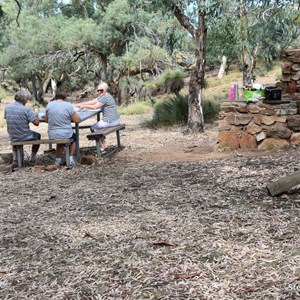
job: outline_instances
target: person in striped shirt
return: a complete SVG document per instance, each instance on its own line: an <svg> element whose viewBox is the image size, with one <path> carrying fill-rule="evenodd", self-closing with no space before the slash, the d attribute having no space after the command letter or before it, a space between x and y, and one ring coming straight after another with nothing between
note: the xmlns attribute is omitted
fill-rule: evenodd
<svg viewBox="0 0 300 300"><path fill-rule="evenodd" d="M108 91L108 86L105 82L101 82L97 87L97 91L99 95L96 99L76 104L75 107L81 109L87 108L88 109L102 109L103 117L102 119L91 126L91 131L94 132L102 128L110 127L120 125L120 115L117 109L116 102L112 95ZM104 137L99 140L101 151L105 151L107 149L107 145Z"/></svg>
<svg viewBox="0 0 300 300"><path fill-rule="evenodd" d="M39 120L38 118L29 107L25 107L28 101L31 97L31 94L28 90L22 89L17 91L14 97L15 101L16 102L7 104L5 108L4 117L7 123L7 130L10 140L14 142L17 141L22 141L39 140L42 136L36 132L31 130L29 124L31 123L36 126L39 126ZM32 151L30 157L29 163L32 165L36 163L36 155L39 149L40 145L32 145ZM13 155L13 166L17 166L17 154L16 147L14 146L12 147Z"/></svg>

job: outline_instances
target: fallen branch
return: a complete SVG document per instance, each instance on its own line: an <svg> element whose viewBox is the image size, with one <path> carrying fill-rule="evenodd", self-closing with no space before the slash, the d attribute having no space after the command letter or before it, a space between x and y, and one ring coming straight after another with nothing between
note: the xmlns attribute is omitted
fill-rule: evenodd
<svg viewBox="0 0 300 300"><path fill-rule="evenodd" d="M300 184L300 171L297 171L287 176L281 178L274 182L267 184L267 188L271 196L274 196L284 192L299 184Z"/></svg>

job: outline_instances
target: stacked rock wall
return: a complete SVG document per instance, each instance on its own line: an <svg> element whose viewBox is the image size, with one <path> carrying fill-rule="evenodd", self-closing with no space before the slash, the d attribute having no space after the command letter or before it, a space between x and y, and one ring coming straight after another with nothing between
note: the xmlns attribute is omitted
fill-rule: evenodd
<svg viewBox="0 0 300 300"><path fill-rule="evenodd" d="M282 70L281 85L283 93L293 94L293 98L298 98L296 99L300 100L300 49L293 49L295 50L285 51L282 56Z"/></svg>
<svg viewBox="0 0 300 300"><path fill-rule="evenodd" d="M282 99L275 101L265 101L262 99L255 103L243 101L225 101L221 103L221 111L219 115L219 129L218 144L219 148L238 149L270 149L276 147L282 147L294 144L300 144L300 48L295 50L287 51L282 55L282 76L280 84L282 91Z"/></svg>
<svg viewBox="0 0 300 300"><path fill-rule="evenodd" d="M221 111L219 115L219 127L218 144L219 148L238 149L270 149L276 147L283 147L292 144L300 144L300 114L299 116L297 101L281 101L277 104L266 104L261 101L254 103L243 101L225 101L221 103Z"/></svg>

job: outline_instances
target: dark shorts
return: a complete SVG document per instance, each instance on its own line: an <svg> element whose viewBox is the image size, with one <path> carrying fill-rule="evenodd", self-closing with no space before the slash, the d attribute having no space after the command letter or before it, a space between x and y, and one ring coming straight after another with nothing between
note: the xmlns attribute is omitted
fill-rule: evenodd
<svg viewBox="0 0 300 300"><path fill-rule="evenodd" d="M76 133L72 133L74 134L70 137L70 139L74 139L75 142L77 139Z"/></svg>
<svg viewBox="0 0 300 300"><path fill-rule="evenodd" d="M32 138L24 140L25 141L40 140L41 138L41 134L38 133L34 131L32 131Z"/></svg>

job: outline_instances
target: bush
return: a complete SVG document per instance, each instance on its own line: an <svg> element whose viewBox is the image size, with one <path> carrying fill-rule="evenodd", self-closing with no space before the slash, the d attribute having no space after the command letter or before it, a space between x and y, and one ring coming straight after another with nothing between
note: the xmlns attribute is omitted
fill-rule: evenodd
<svg viewBox="0 0 300 300"><path fill-rule="evenodd" d="M179 94L172 98L167 99L156 103L154 107L154 113L152 121L154 126L164 125L183 124L187 123L188 115L188 97Z"/></svg>
<svg viewBox="0 0 300 300"><path fill-rule="evenodd" d="M214 95L213 97L207 98L206 97L203 99L202 106L204 118L204 122L207 123L211 123L215 121L220 111L220 101L225 98L221 95L217 96Z"/></svg>
<svg viewBox="0 0 300 300"><path fill-rule="evenodd" d="M180 94L176 96L156 103L154 107L153 119L143 124L149 127L168 126L176 124L180 124L185 125L188 120L188 96L186 95L184 96ZM204 117L205 122L209 123L214 121L220 111L220 100L217 98L210 99L203 99L202 105Z"/></svg>

